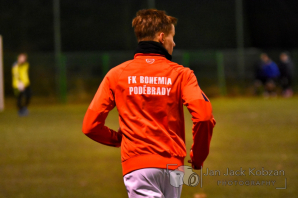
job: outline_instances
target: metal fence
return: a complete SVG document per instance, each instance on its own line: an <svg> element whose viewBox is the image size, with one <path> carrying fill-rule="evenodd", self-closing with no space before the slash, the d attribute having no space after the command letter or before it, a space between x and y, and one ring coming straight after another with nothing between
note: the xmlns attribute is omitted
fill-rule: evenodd
<svg viewBox="0 0 298 198"><path fill-rule="evenodd" d="M66 74L59 74L55 65L55 58L53 53L29 53L30 73L31 85L34 96L55 97L60 94L58 90L61 83L61 78L65 78L67 84L66 95L77 100L81 100L92 97L99 85L102 79L109 69L116 66L125 61L133 59L133 51L110 51L106 52L67 52L63 53L64 61L63 63L66 68ZM244 68L239 68L237 61L238 54L236 50L175 50L173 56L173 61L183 65L192 69L197 77L199 83L201 87L209 96L228 95L248 95L252 94L252 88L254 76L254 64L259 60L260 50L256 49L246 49L244 52ZM11 53L4 53L4 75L5 95L8 96L13 94L11 86L11 67L16 58L17 54ZM278 62L279 55L282 50L272 50L267 52L274 61ZM293 60L298 66L298 51L290 51ZM294 86L296 87L298 83L296 78L294 78ZM243 76L241 70L245 72Z"/></svg>

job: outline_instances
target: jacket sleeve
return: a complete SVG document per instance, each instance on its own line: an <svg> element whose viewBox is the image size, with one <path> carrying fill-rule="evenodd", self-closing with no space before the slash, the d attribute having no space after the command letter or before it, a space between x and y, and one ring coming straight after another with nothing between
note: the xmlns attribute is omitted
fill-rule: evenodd
<svg viewBox="0 0 298 198"><path fill-rule="evenodd" d="M110 81L107 75L103 80L98 89L85 115L82 129L83 133L93 140L105 145L119 147L121 144L122 135L120 131L117 132L105 126L105 120L108 114L115 106L115 101L113 92L111 88Z"/></svg>
<svg viewBox="0 0 298 198"><path fill-rule="evenodd" d="M182 89L182 97L184 105L187 107L192 116L193 125L192 130L193 138L193 142L190 154L192 166L195 169L200 169L203 164L209 153L210 143L213 131L215 125L215 121L212 114L212 107L210 101L200 88L198 84L197 80L195 76L190 69L185 76L183 81L184 83Z"/></svg>
<svg viewBox="0 0 298 198"><path fill-rule="evenodd" d="M30 85L29 74L29 63L27 62L22 66L24 67L22 71L22 73L20 77L21 77L21 80L26 88L28 86Z"/></svg>
<svg viewBox="0 0 298 198"><path fill-rule="evenodd" d="M12 67L12 85L14 89L17 89L18 87L18 80L19 82L18 75L19 77L18 72L18 68L17 64L14 64Z"/></svg>

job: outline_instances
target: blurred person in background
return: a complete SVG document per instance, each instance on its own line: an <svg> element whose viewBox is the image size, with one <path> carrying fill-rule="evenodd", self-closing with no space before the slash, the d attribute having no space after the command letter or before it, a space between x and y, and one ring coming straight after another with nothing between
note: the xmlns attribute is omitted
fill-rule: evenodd
<svg viewBox="0 0 298 198"><path fill-rule="evenodd" d="M23 53L22 53L18 55L17 60L13 65L12 68L12 84L14 91L14 93L17 99L17 103L18 111L19 116L25 116L29 113L27 108L30 101L31 95L30 85L29 74L28 75L29 69L29 64L27 61L27 54Z"/></svg>
<svg viewBox="0 0 298 198"><path fill-rule="evenodd" d="M282 95L285 97L291 97L293 94L292 87L291 89L294 66L293 63L290 57L288 52L284 52L280 54L280 61L278 65L279 66L280 74L280 82L282 89Z"/></svg>
<svg viewBox="0 0 298 198"><path fill-rule="evenodd" d="M186 155L185 138L185 128L183 112L183 104L187 107L192 116L193 126L192 130L193 142L190 153L191 160L189 161L194 169L200 169L208 155L215 121L212 114L212 107L210 101L200 88L192 70L171 61L173 49L175 45L174 41L176 18L169 16L163 11L152 9L139 11L132 23L138 42L138 46L133 59L120 64L109 71L101 83L86 113L83 123L83 132L91 139L108 146L121 147L121 157L124 183L130 198L152 197L165 198L177 198L181 196L182 185L174 186L170 183L178 177L182 180L181 175L173 174L168 174L167 169L174 170L178 167L183 166ZM108 114L116 106L119 113L120 128L117 132L104 125Z"/></svg>
<svg viewBox="0 0 298 198"><path fill-rule="evenodd" d="M277 94L276 93L276 87L280 73L279 69L276 63L272 61L268 55L269 54L263 53L260 56L260 61L256 64L255 73L255 83L254 83L256 94L259 94L261 89L263 89L263 96L266 97L273 96L274 98Z"/></svg>

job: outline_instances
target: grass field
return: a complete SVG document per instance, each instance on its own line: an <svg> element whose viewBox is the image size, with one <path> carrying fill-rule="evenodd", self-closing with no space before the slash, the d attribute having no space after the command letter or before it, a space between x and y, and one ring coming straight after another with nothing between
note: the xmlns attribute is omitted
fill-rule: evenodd
<svg viewBox="0 0 298 198"><path fill-rule="evenodd" d="M21 118L17 116L15 109L10 105L0 115L0 197L6 198L23 197L29 198L66 197L90 197L108 198L127 197L125 188L123 184L119 149L101 145L87 138L81 131L82 120L88 104L48 105L34 104L34 100L30 110L30 116ZM213 176L203 176L203 186L189 187L184 185L182 192L182 198L193 198L195 194L201 194L196 197L248 197L297 197L298 191L298 171L297 167L298 161L297 153L298 147L298 98L284 99L279 98L266 100L262 98L216 99L211 99L215 118L217 122L212 141L210 154L205 163L203 171L210 170L219 170L221 175ZM254 176L248 174L249 168L257 170L263 168L267 170L284 170L285 175L273 176ZM188 151L191 144L191 122L190 115L186 111L186 141ZM118 126L117 111L113 110L109 115L106 125L117 130ZM227 168L237 171L241 166L247 176L224 176L223 174ZM249 181L250 185L218 185L218 181ZM252 186L250 182L265 181L274 181L274 186ZM287 189L274 189L278 187L285 187L285 178L287 178Z"/></svg>

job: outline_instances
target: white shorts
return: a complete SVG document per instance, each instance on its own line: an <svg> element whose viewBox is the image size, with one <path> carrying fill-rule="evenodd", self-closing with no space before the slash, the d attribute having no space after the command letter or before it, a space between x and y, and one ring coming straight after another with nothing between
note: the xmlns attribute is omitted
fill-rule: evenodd
<svg viewBox="0 0 298 198"><path fill-rule="evenodd" d="M180 198L182 190L182 185L175 187L171 185L170 180L171 175L167 173L167 169L151 168L146 168L142 169L136 170L127 174L123 177L129 198L145 198L143 197L150 198Z"/></svg>

